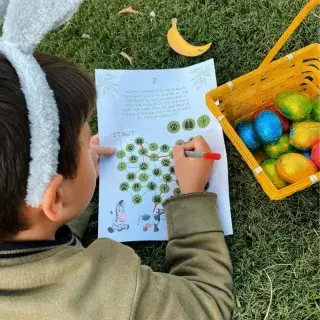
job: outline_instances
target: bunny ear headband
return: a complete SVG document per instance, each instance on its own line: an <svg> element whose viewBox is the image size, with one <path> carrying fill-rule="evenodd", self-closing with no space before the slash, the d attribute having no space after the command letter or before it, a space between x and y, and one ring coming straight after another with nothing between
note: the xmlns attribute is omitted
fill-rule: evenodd
<svg viewBox="0 0 320 320"><path fill-rule="evenodd" d="M3 34L0 40L0 52L5 55L17 72L22 90L25 96L29 119L31 143L30 150L31 159L29 169L26 201L28 205L35 207L40 206L45 191L51 180L57 172L59 149L59 117L58 110L53 93L48 84L45 74L33 56L33 51L47 33L60 26L72 17L84 0L0 0L0 25L3 21Z"/></svg>

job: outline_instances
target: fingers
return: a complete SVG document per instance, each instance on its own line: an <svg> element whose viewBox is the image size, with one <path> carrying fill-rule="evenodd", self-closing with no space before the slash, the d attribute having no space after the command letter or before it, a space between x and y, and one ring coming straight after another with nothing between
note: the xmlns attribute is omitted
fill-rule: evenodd
<svg viewBox="0 0 320 320"><path fill-rule="evenodd" d="M110 156L114 154L116 150L115 148L111 147L105 147L97 145L92 145L91 148L92 151L96 153L100 156Z"/></svg>
<svg viewBox="0 0 320 320"><path fill-rule="evenodd" d="M91 138L90 143L95 145L99 145L99 135L97 134L95 135Z"/></svg>
<svg viewBox="0 0 320 320"><path fill-rule="evenodd" d="M192 139L194 140L188 142L183 145L182 144L182 148L185 150L183 151L191 151L195 150L196 146L195 143L195 139Z"/></svg>
<svg viewBox="0 0 320 320"><path fill-rule="evenodd" d="M182 146L183 147L185 151L196 151L209 152L211 151L209 146L202 136L198 136L191 141L187 143Z"/></svg>
<svg viewBox="0 0 320 320"><path fill-rule="evenodd" d="M91 157L94 163L94 164L98 163L99 159L99 155L95 152L92 150L90 150Z"/></svg>
<svg viewBox="0 0 320 320"><path fill-rule="evenodd" d="M183 146L177 145L173 148L172 153L173 151L173 157L175 162L176 162L181 159L184 158L185 158L185 150Z"/></svg>

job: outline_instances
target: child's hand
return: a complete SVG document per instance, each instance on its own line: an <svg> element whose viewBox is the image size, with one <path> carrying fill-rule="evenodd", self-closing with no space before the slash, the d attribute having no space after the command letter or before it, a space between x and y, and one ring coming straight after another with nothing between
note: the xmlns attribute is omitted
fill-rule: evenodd
<svg viewBox="0 0 320 320"><path fill-rule="evenodd" d="M209 160L196 158L186 157L185 155L185 151L190 151L211 152L210 148L206 141L200 135L190 142L187 143L181 146L174 146L173 153L175 165L175 170L176 176L179 182L180 189L182 194L192 193L197 192L204 192L205 186L209 180L210 176L212 172L213 165L213 161Z"/></svg>
<svg viewBox="0 0 320 320"><path fill-rule="evenodd" d="M91 138L90 143L89 149L92 157L93 162L95 167L97 178L99 177L99 160L100 156L110 156L114 154L116 150L112 147L105 147L99 146L99 135L97 134Z"/></svg>

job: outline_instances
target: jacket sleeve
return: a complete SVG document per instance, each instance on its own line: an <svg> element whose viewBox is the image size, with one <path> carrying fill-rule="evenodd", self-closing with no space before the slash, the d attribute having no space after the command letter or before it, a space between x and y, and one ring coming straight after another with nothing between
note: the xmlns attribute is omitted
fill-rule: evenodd
<svg viewBox="0 0 320 320"><path fill-rule="evenodd" d="M137 272L137 286L131 319L165 320L172 319L196 320L207 319L213 320L230 319L234 306L232 291L232 267L228 251L216 209L216 195L207 193L199 193L170 198L163 204L167 215L169 241L166 253L166 261L170 274L154 273L149 267L139 265Z"/></svg>

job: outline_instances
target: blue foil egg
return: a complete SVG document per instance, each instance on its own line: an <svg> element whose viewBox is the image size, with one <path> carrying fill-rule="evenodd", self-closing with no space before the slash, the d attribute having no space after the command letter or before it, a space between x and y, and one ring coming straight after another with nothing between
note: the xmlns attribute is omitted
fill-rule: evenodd
<svg viewBox="0 0 320 320"><path fill-rule="evenodd" d="M240 122L237 126L237 130L238 134L246 146L252 151L257 151L260 147L261 145L256 136L253 128L253 124L251 122L247 121L242 121L244 122Z"/></svg>
<svg viewBox="0 0 320 320"><path fill-rule="evenodd" d="M307 151L302 151L301 154L310 159L311 159L311 153Z"/></svg>
<svg viewBox="0 0 320 320"><path fill-rule="evenodd" d="M267 144L274 143L278 141L282 134L283 130L282 124L280 118L273 112L269 110L265 110L261 112L260 112L258 116L254 119L253 126L257 139L261 141L262 144Z"/></svg>

